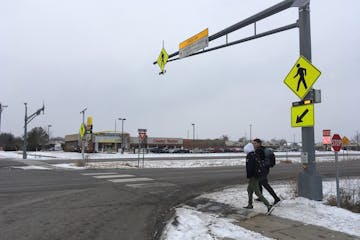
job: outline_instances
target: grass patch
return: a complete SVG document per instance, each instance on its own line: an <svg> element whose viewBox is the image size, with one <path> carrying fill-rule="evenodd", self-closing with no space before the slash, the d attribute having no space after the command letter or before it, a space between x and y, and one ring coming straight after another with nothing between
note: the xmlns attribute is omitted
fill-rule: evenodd
<svg viewBox="0 0 360 240"><path fill-rule="evenodd" d="M86 161L84 160L76 160L74 163L75 166L78 167L85 167L86 165Z"/></svg>
<svg viewBox="0 0 360 240"><path fill-rule="evenodd" d="M358 189L340 188L339 191L340 207L346 209L355 213L360 213L360 190ZM330 196L329 196L327 200L326 199L328 205L333 206L337 206L337 197L332 195Z"/></svg>
<svg viewBox="0 0 360 240"><path fill-rule="evenodd" d="M288 160L290 159L286 160L280 160L280 163L291 164L293 163L292 160Z"/></svg>

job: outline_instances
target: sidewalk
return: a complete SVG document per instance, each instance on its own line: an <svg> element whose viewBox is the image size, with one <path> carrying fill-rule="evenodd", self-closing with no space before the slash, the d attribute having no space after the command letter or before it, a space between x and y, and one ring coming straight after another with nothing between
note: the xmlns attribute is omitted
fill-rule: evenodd
<svg viewBox="0 0 360 240"><path fill-rule="evenodd" d="M227 216L229 217L238 220L236 224L249 230L260 233L265 236L276 239L283 240L299 239L304 240L322 240L326 239L341 240L350 240L359 239L358 237L352 236L339 232L334 231L321 227L291 220L278 217L274 216L270 216L263 214L258 213L254 214L251 210L247 210L238 210L238 213Z"/></svg>
<svg viewBox="0 0 360 240"><path fill-rule="evenodd" d="M353 236L340 232L335 231L322 227L291 220L261 213L252 210L235 208L225 204L202 198L198 198L187 202L186 204L190 206L195 207L198 211L218 214L225 218L236 219L233 223L251 231L259 233L267 237L280 240L329 240L327 239L336 240L360 240L360 237ZM222 240L235 240L230 238L226 238Z"/></svg>

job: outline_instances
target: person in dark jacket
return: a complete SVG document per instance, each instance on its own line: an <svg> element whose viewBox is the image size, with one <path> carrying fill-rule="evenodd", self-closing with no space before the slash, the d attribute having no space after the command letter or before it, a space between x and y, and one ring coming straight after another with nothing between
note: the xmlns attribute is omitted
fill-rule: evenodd
<svg viewBox="0 0 360 240"><path fill-rule="evenodd" d="M262 186L267 190L274 199L274 205L280 201L280 199L277 195L273 189L270 185L268 181L267 176L268 175L270 171L270 167L268 166L266 171L266 175L262 176L264 177L259 178L259 187L261 194L262 192ZM255 138L253 141L253 143L255 150L256 155L263 161L265 161L265 148L266 147L262 146L262 142L259 138ZM262 200L260 199L255 199L260 201Z"/></svg>
<svg viewBox="0 0 360 240"><path fill-rule="evenodd" d="M260 191L258 177L256 169L256 156L253 144L252 143L248 143L244 148L244 152L247 154L246 159L246 167L247 177L249 181L247 189L248 195L248 205L243 208L250 209L254 208L253 207L253 194L255 191L255 193L260 200L265 204L269 212L270 208L271 209L272 205L269 204L268 200L264 197Z"/></svg>

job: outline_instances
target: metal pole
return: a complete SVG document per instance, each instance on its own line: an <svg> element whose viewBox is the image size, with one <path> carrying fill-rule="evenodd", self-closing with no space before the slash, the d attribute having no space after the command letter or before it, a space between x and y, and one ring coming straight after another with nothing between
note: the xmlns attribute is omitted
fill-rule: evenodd
<svg viewBox="0 0 360 240"><path fill-rule="evenodd" d="M336 172L336 183L337 199L337 207L340 207L340 199L339 184L339 172L338 157L338 153L339 152L335 151L335 156Z"/></svg>
<svg viewBox="0 0 360 240"><path fill-rule="evenodd" d="M306 168L304 172L300 173L298 179L298 191L300 196L308 198L312 200L322 200L323 196L322 191L322 180L320 175L316 172L315 153L314 127L302 127L302 151L307 153L308 159L308 163ZM299 30L300 50L300 54L306 58L311 62L311 43L310 20L310 0L309 3L304 6L299 8Z"/></svg>
<svg viewBox="0 0 360 240"><path fill-rule="evenodd" d="M25 111L24 126L24 137L23 152L23 159L27 159L27 151L26 153L27 145L27 103L24 103L25 107Z"/></svg>
<svg viewBox="0 0 360 240"><path fill-rule="evenodd" d="M249 125L250 129L250 134L249 139L249 143L251 143L252 139L252 124Z"/></svg>
<svg viewBox="0 0 360 240"><path fill-rule="evenodd" d="M196 124L192 123L193 129L193 145L192 143L193 147L192 145L194 151L195 147L195 125Z"/></svg>
<svg viewBox="0 0 360 240"><path fill-rule="evenodd" d="M116 123L117 119L115 119L115 134L116 132Z"/></svg>
<svg viewBox="0 0 360 240"><path fill-rule="evenodd" d="M9 106L5 105L2 105L0 102L0 134L1 132L1 120L2 112L4 109L5 108Z"/></svg>
<svg viewBox="0 0 360 240"><path fill-rule="evenodd" d="M84 139L85 141L84 136L81 140L82 144L82 159L85 160L84 153L85 143ZM83 126L85 126L85 111L88 109L86 108L84 109L79 113L83 115L82 118L83 122Z"/></svg>
<svg viewBox="0 0 360 240"><path fill-rule="evenodd" d="M48 127L48 144L49 146L50 138L50 130L49 132L50 127L51 127L53 126L49 124Z"/></svg>
<svg viewBox="0 0 360 240"><path fill-rule="evenodd" d="M122 155L124 152L124 130L123 132L124 125L124 121L127 119L123 118L121 119L122 121L122 131L121 135L122 139L121 145L122 149Z"/></svg>

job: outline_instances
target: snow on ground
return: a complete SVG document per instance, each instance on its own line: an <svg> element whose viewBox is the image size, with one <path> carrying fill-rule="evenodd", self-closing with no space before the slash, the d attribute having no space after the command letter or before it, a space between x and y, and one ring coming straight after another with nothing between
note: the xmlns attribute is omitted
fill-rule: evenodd
<svg viewBox="0 0 360 240"><path fill-rule="evenodd" d="M135 168L139 167L150 168L182 168L205 167L230 166L241 166L245 165L245 153L223 153L201 154L156 154L150 153L144 155L144 162L142 156L142 155L126 153L125 154L117 153L89 153L84 156L89 159L111 159L115 160L111 162L104 160L104 162L89 162L85 168ZM82 154L74 152L51 151L43 152L28 152L28 160L77 160L82 159ZM283 161L297 163L301 161L299 152L276 152L277 161ZM359 158L360 152L354 151L344 151L339 154L339 161L350 160ZM334 161L334 154L331 152L317 152L316 162L329 161ZM22 160L22 152L8 152L0 151L0 158L8 158ZM68 164L63 163L54 166L61 168L78 169L73 163ZM174 157L183 158L179 160L154 160L154 158L172 158ZM186 157L201 157L201 159L191 160ZM219 157L219 159L210 159L215 156ZM230 156L234 158L225 158ZM357 153L357 157L353 155ZM224 160L220 158L224 156ZM131 160L124 160L126 159L133 159Z"/></svg>
<svg viewBox="0 0 360 240"><path fill-rule="evenodd" d="M323 187L324 201L312 201L305 198L294 196L295 183L284 183L278 182L272 184L274 191L284 199L279 206L275 208L272 214L276 216L315 225L321 226L332 230L341 232L360 237L360 214L353 213L347 210L331 206L325 205L326 199L337 194L334 180L323 181ZM189 206L184 206L176 209L176 213L175 218L168 223L162 236L162 240L198 239L221 239L225 238L236 239L270 239L266 237L243 228L235 224L233 219L227 219L212 213L207 213L201 212ZM224 203L238 209L247 205L247 196L246 185L238 185L219 192L204 194L198 198L206 198L220 203ZM356 191L356 196L360 197L360 177L353 179L342 179L340 182L340 187L344 186L345 188ZM254 212L266 213L266 207L260 202L254 202ZM265 191L265 197L271 201L274 201L269 194ZM176 224L172 224L176 217Z"/></svg>
<svg viewBox="0 0 360 240"><path fill-rule="evenodd" d="M325 205L325 200L332 196L336 196L335 180L327 181L323 180L324 202L313 201L299 197L295 197L295 183L271 183L276 192L284 199L278 207L273 211L273 215L320 226L360 237L360 215L340 208ZM137 160L139 154L117 154L86 154L91 159L110 159L117 158L121 160L110 162L89 162L86 167L77 167L73 164L55 164L59 168L80 169L93 168L135 168L139 166L147 168L179 168L200 167L245 165L244 153L204 154L146 154L144 163L141 158ZM169 223L166 227L163 237L164 240L193 239L221 239L226 237L236 239L269 239L269 238L243 228L235 224L233 219L228 219L212 213L203 213L189 206L185 206L176 209L176 225ZM247 185L240 185L225 189L219 192L205 194L199 197L227 204L235 208L241 208L247 205ZM29 152L28 155L31 160L55 160L81 159L81 153L54 152ZM353 194L355 201L359 201L360 191L360 178L355 179L344 179L340 180L340 186ZM287 153L276 152L277 161L286 160L293 162L300 162L300 153L295 152ZM0 158L22 159L22 152L6 152L0 151ZM360 158L350 154L360 154L360 152L339 153L339 161L343 161ZM316 162L334 161L334 157L322 156L331 152L317 152ZM266 207L260 202L254 202L254 211L265 213ZM237 156L240 158L230 159L206 159L207 156L215 156ZM184 157L180 160L150 160L158 157ZM42 166L28 166L23 169L48 169ZM201 156L205 158L198 160L188 160L188 156ZM272 202L271 196L265 191L264 195ZM134 158L131 162L120 158Z"/></svg>

